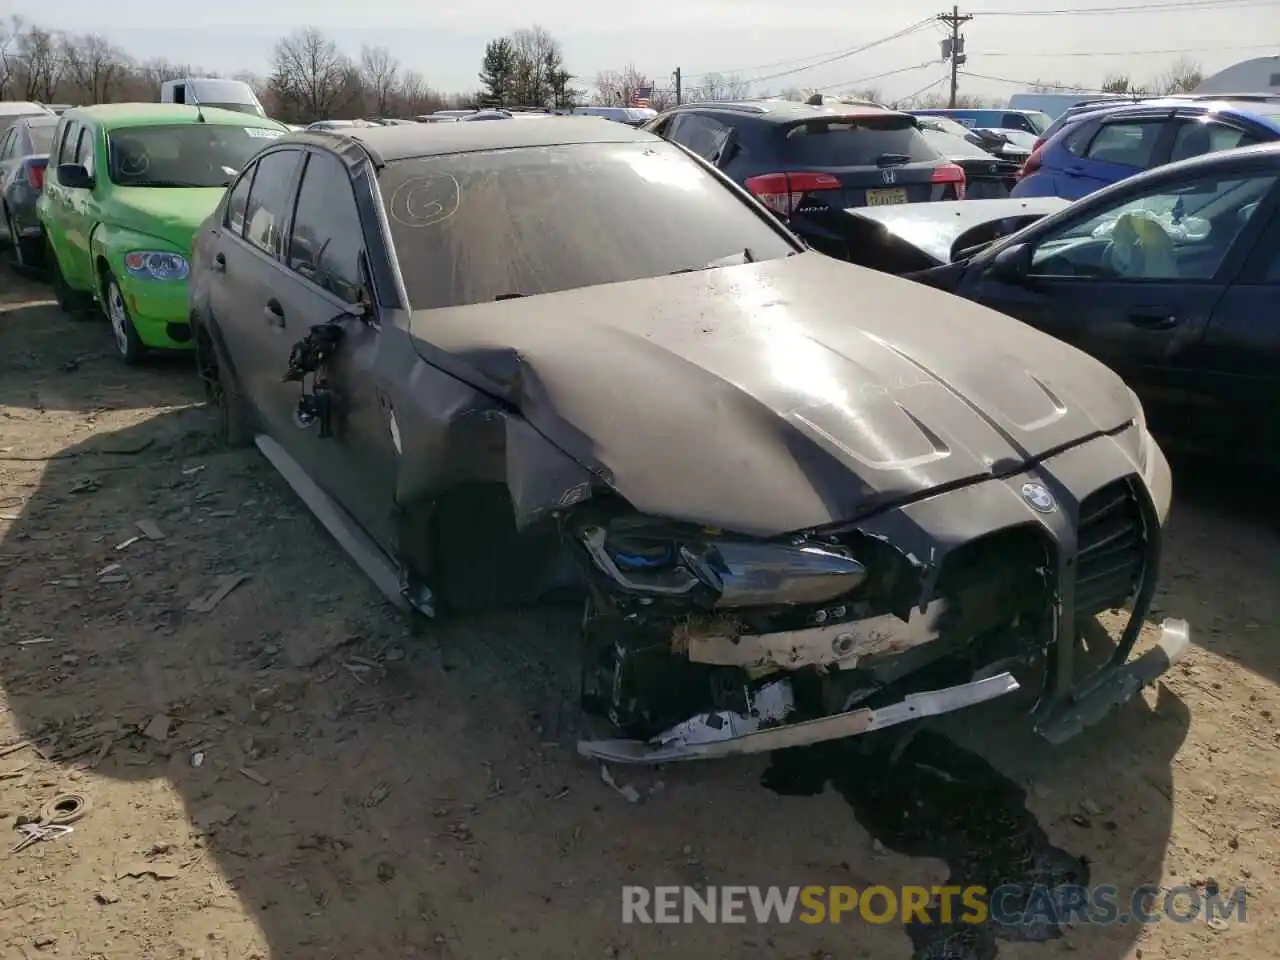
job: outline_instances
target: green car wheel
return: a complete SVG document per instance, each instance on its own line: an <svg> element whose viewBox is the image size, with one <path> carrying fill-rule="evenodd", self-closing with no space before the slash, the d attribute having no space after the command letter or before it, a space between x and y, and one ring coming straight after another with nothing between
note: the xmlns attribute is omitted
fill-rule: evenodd
<svg viewBox="0 0 1280 960"><path fill-rule="evenodd" d="M147 351L140 338L129 315L125 300L118 284L114 277L109 275L105 278L104 291L104 308L111 326L117 350L122 359L129 365L135 365L141 362Z"/></svg>

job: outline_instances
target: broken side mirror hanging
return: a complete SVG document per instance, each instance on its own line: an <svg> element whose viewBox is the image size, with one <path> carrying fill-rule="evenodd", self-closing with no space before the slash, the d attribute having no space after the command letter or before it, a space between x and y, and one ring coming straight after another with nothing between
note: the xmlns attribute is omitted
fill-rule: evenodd
<svg viewBox="0 0 1280 960"><path fill-rule="evenodd" d="M294 345L291 351L288 370L281 381L300 383L301 391L294 413L294 422L301 429L307 429L318 424L320 438L332 437L331 422L332 396L327 374L327 365L341 342L344 331L336 322L331 321L311 328L306 337ZM312 378L311 391L307 390L306 379L309 374Z"/></svg>

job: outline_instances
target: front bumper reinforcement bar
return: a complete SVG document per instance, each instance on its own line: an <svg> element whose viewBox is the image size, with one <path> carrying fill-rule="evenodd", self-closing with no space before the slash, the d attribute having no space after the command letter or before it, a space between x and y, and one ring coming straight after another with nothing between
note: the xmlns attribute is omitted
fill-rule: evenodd
<svg viewBox="0 0 1280 960"><path fill-rule="evenodd" d="M804 721L760 729L729 738L698 742L677 739L644 741L628 739L580 741L578 747L581 756L616 763L655 764L687 760L720 758L804 746L861 734L932 716L948 713L994 699L1020 689L1011 673L1005 672L980 680L942 689L911 694L899 702L876 709L864 708Z"/></svg>

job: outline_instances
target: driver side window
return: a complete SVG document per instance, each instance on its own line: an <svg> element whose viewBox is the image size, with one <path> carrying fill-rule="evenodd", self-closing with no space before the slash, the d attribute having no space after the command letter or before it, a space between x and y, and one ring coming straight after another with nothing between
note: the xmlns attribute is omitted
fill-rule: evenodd
<svg viewBox="0 0 1280 960"><path fill-rule="evenodd" d="M1277 180L1275 175L1227 179L1204 177L1125 201L1051 233L1038 242L1032 256L1030 275L1043 277L1083 277L1106 280L1208 281L1215 277L1229 251Z"/></svg>

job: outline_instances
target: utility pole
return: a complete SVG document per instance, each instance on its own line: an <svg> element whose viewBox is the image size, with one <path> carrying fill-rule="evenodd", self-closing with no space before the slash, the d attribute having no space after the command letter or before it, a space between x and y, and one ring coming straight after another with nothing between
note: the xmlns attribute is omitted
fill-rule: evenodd
<svg viewBox="0 0 1280 960"><path fill-rule="evenodd" d="M968 60L964 50L964 40L959 31L961 25L972 20L972 15L960 15L958 6L954 6L950 14L944 13L938 15L936 19L951 27L951 37L942 41L941 45L944 60L950 59L951 69L949 107L956 108L958 85L958 68Z"/></svg>
<svg viewBox="0 0 1280 960"><path fill-rule="evenodd" d="M680 67L674 69L674 80L675 102L677 106L681 104L682 100L682 71Z"/></svg>

